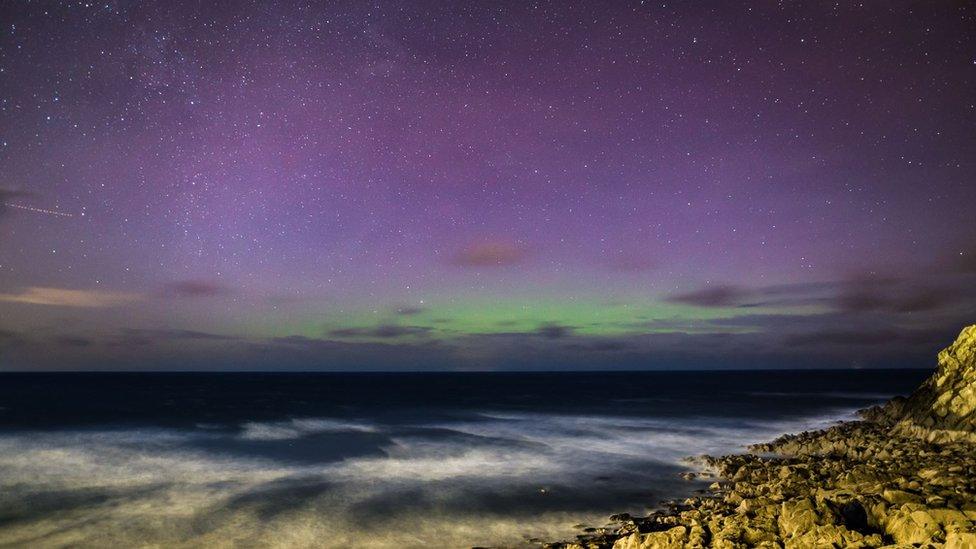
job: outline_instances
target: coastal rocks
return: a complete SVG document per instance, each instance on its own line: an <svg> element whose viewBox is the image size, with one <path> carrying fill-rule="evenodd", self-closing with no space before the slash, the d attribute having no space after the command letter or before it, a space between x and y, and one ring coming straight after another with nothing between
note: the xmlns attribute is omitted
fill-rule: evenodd
<svg viewBox="0 0 976 549"><path fill-rule="evenodd" d="M778 521L780 533L783 538L790 538L809 531L819 524L825 524L824 520L818 514L814 502L809 498L796 498L782 504L781 510Z"/></svg>
<svg viewBox="0 0 976 549"><path fill-rule="evenodd" d="M893 432L919 437L932 442L976 441L976 369L976 325L964 329L954 343L939 353L937 371L906 399L894 399L883 408L872 412L874 418L894 423Z"/></svg>
<svg viewBox="0 0 976 549"><path fill-rule="evenodd" d="M546 545L552 548L619 549L717 548L874 548L943 547L951 549L976 549L976 389L976 325L965 329L957 341L939 354L939 370L908 398L894 399L885 406L864 412L865 421L846 422L821 431L789 435L751 448L752 454L693 458L702 471L687 479L717 477L704 495L693 497L645 517L619 516L616 524L582 536L575 542Z"/></svg>
<svg viewBox="0 0 976 549"><path fill-rule="evenodd" d="M885 530L896 543L907 544L918 544L929 543L937 540L943 532L938 522L926 511L924 507L917 504L907 504L888 516L885 526Z"/></svg>
<svg viewBox="0 0 976 549"><path fill-rule="evenodd" d="M946 549L972 549L976 548L976 534L968 533L950 533L947 537L944 547Z"/></svg>
<svg viewBox="0 0 976 549"><path fill-rule="evenodd" d="M685 548L688 540L688 530L683 526L677 526L666 531L646 534L632 534L616 541L613 546L613 549L681 549Z"/></svg>

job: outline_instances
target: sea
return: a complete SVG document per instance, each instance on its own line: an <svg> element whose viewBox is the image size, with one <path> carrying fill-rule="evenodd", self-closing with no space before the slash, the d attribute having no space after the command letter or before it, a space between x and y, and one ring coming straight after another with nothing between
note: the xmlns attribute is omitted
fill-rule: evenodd
<svg viewBox="0 0 976 549"><path fill-rule="evenodd" d="M536 540L573 539L584 527L603 526L612 513L646 514L668 499L684 498L705 487L706 480L681 480L689 456L733 453L784 433L820 428L854 417L854 411L912 391L930 372L920 370L745 371L489 373L0 373L0 547L475 547L532 547Z"/></svg>

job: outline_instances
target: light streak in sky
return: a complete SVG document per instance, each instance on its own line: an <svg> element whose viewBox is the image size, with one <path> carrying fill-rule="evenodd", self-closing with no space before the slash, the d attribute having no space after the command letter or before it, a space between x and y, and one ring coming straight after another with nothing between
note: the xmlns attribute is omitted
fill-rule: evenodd
<svg viewBox="0 0 976 549"><path fill-rule="evenodd" d="M4 206L39 213L64 217L74 217L74 214L59 211L40 208L25 205L9 203L3 203Z"/></svg>

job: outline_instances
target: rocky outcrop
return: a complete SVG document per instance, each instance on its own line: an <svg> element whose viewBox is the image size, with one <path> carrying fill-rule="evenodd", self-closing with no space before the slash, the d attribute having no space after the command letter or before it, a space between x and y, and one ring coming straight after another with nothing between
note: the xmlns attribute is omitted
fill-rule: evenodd
<svg viewBox="0 0 976 549"><path fill-rule="evenodd" d="M573 541L547 545L553 548L622 549L715 548L817 548L944 547L950 549L976 549L976 418L973 411L976 406L976 326L965 328L957 341L939 354L939 367L932 377L908 398L896 399L884 406L865 412L866 421L843 423L822 431L787 435L772 442L751 448L752 453L715 458L704 456L696 460L703 472L686 475L686 479L714 475L717 479L704 495L666 504L666 508L641 519L624 515L612 517L613 523Z"/></svg>
<svg viewBox="0 0 976 549"><path fill-rule="evenodd" d="M976 443L976 370L976 325L965 328L954 343L939 353L937 371L906 399L893 399L882 411L882 419L894 424L894 432L919 437L930 441L939 442L964 440Z"/></svg>

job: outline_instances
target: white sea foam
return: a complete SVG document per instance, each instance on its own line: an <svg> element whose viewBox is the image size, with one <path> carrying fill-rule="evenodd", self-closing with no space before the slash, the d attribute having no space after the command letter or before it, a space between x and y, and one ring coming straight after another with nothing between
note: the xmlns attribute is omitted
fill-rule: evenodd
<svg viewBox="0 0 976 549"><path fill-rule="evenodd" d="M651 418L485 412L478 421L414 424L408 429L359 421L307 418L278 422L245 423L237 436L218 429L147 429L14 433L0 436L0 516L12 517L0 531L0 546L138 546L149 541L162 546L220 546L239 542L286 547L421 547L517 544L530 534L548 538L571 537L573 523L599 522L611 512L625 511L616 500L572 507L576 495L559 493L575 486L585 490L600 475L622 475L655 491L644 504L654 506L673 477L675 464L689 454L730 452L784 432L819 427L850 416L851 410L837 411L825 417L795 420L749 421L709 418ZM289 447L312 435L323 433L379 433L382 453L353 454L337 461L288 461L230 451L214 451L225 441L278 441ZM533 490L539 502L527 501ZM658 467L672 468L657 474Z"/></svg>
<svg viewBox="0 0 976 549"><path fill-rule="evenodd" d="M248 440L284 440L298 438L312 434L334 432L376 432L377 427L366 423L320 418L298 418L283 422L251 422L243 424L240 438Z"/></svg>

